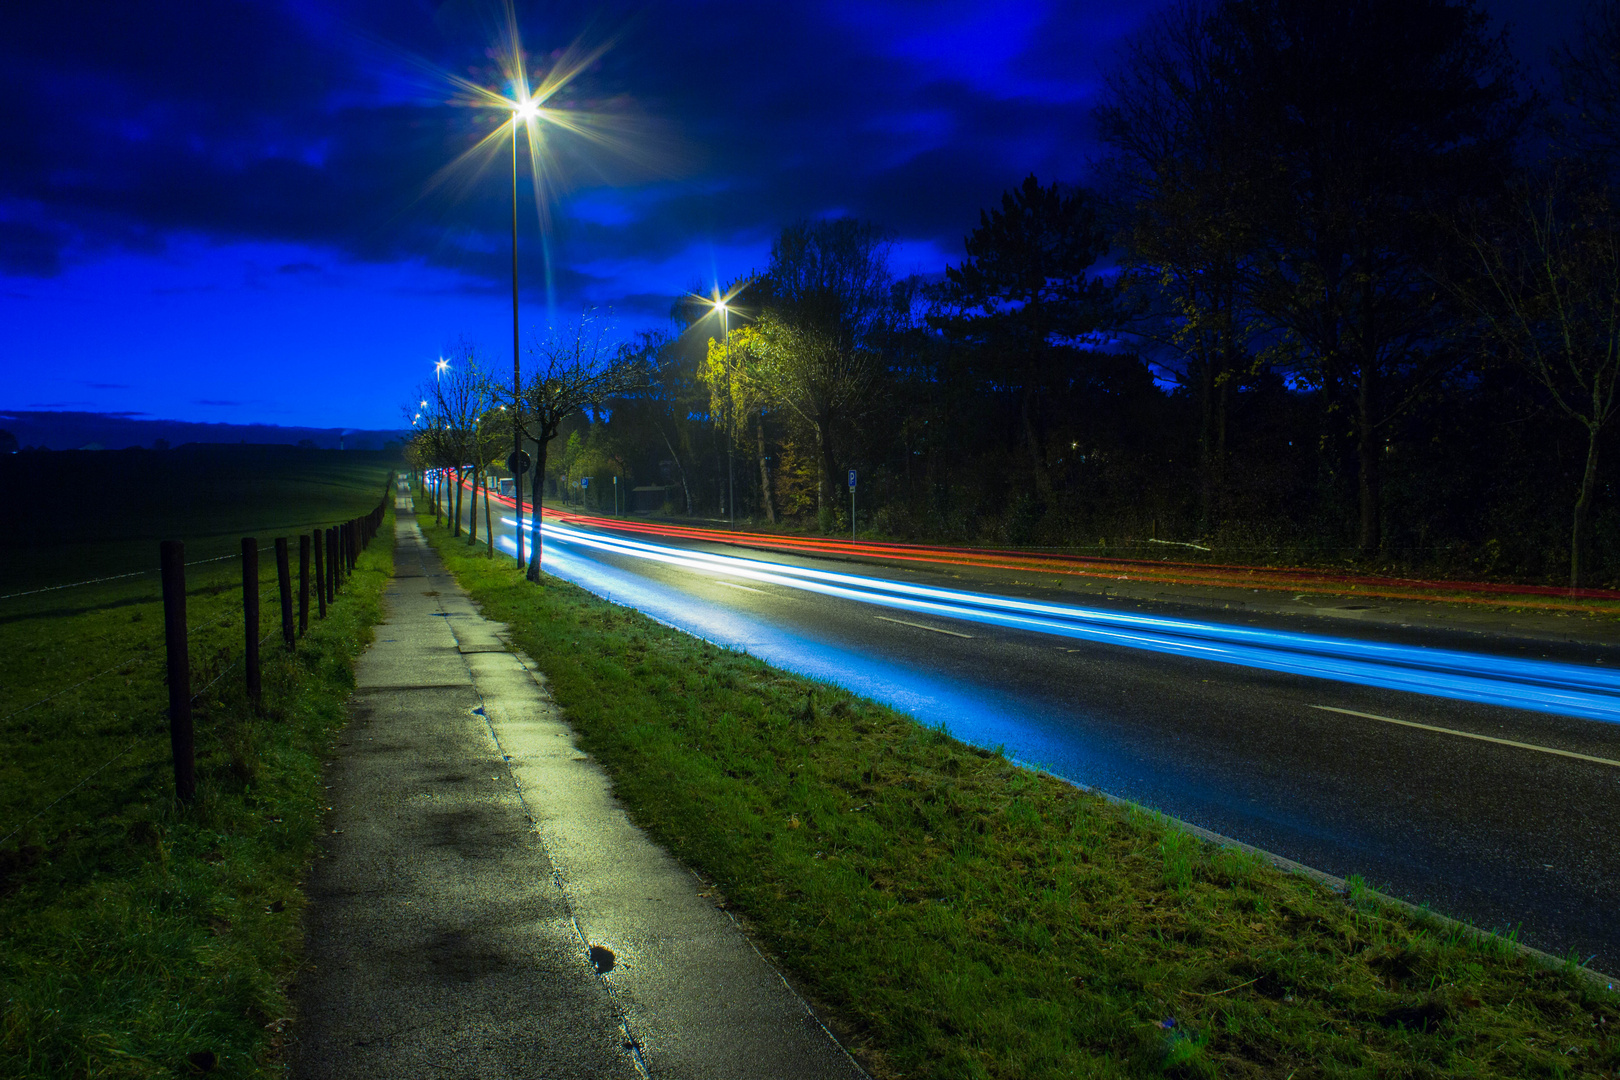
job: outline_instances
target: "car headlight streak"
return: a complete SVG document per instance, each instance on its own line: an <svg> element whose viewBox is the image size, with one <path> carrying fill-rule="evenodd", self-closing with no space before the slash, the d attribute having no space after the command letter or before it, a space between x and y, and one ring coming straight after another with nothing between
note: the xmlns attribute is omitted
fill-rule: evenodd
<svg viewBox="0 0 1620 1080"><path fill-rule="evenodd" d="M542 533L548 540L661 563L925 614L1199 659L1481 703L1620 722L1620 673L1575 665L1213 623L1022 600L1016 598L938 588L683 549L590 532L546 522Z"/></svg>

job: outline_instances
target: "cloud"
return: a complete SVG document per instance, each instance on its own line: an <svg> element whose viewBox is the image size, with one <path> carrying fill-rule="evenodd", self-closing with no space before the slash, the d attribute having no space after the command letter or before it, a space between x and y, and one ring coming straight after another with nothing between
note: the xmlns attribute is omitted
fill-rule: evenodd
<svg viewBox="0 0 1620 1080"><path fill-rule="evenodd" d="M904 243L954 253L984 207L1032 171L1043 180L1082 181L1098 148L1088 115L1121 40L1169 0L824 0L755 6L739 19L734 6L702 1L641 7L562 0L523 8L527 41L565 42L594 25L594 41L618 33L616 43L558 103L597 115L605 141L589 142L549 128L546 183L559 191L550 243L552 280L561 303L601 298L617 288L637 308L657 285L676 292L710 267L677 265L695 251L759 247L789 221L838 209L888 228ZM505 142L435 188L432 177L485 136L500 117L448 105L449 84L430 69L484 76L494 3L402 5L356 0L317 5L287 4L100 5L91 19L69 4L23 4L0 41L0 100L11 123L0 125L0 273L29 278L59 275L65 264L117 249L159 250L177 235L199 235L217 244L265 241L331 250L337 258L453 269L467 275L466 293L498 292L510 274L511 193ZM542 280L527 164L520 185L522 280ZM278 265L279 274L320 279L323 264L295 259ZM1527 0L1491 0L1502 10L1533 12ZM598 273L606 265L624 270L618 284ZM117 109L86 109L85 102L117 102Z"/></svg>

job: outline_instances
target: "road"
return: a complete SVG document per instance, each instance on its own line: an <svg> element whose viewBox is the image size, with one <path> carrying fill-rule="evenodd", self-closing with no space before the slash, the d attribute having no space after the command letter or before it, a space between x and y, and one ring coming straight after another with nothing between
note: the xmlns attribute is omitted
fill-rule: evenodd
<svg viewBox="0 0 1620 1080"><path fill-rule="evenodd" d="M687 537L629 536L576 524L547 524L544 563L549 572L698 636L890 704L975 745L1004 747L1011 757L1339 876L1358 874L1383 891L1489 928L1517 928L1521 940L1558 955L1573 952L1599 970L1620 972L1620 648L1602 633L1578 643L1408 626L1355 625L1304 616L1228 612L1112 597L1078 599L1059 584L919 566L878 567L845 560L749 550ZM496 533L504 550L513 550L510 509Z"/></svg>

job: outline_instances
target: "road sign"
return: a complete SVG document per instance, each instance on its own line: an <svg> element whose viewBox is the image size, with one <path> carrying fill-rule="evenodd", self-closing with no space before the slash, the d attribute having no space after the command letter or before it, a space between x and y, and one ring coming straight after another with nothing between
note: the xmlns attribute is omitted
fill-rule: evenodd
<svg viewBox="0 0 1620 1080"><path fill-rule="evenodd" d="M856 488L857 482L857 469L850 469L848 475L848 485L852 490Z"/></svg>
<svg viewBox="0 0 1620 1080"><path fill-rule="evenodd" d="M529 455L522 451L516 451L506 458L506 468L515 476L520 476L528 471L531 463Z"/></svg>

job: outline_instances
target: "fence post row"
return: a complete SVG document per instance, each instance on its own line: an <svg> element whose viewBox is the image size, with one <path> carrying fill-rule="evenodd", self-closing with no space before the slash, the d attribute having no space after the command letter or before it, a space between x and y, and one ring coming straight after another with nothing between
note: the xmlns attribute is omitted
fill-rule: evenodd
<svg viewBox="0 0 1620 1080"><path fill-rule="evenodd" d="M182 803L193 803L196 791L194 729L192 719L184 543L167 539L159 544L166 653L169 727L176 796ZM311 555L314 562L314 584L320 618L325 618L327 605L335 601L341 562L345 576L353 570L359 554L375 536L386 511L387 488L382 502L372 511L341 526L299 535L298 637L308 630ZM248 695L256 709L263 706L259 649L259 575L257 538L243 537L241 547L246 685ZM275 539L275 548L283 635L289 651L295 646L288 537Z"/></svg>
<svg viewBox="0 0 1620 1080"><path fill-rule="evenodd" d="M309 612L311 547L309 534L305 533L299 536L299 575L298 634L301 638L307 633Z"/></svg>
<svg viewBox="0 0 1620 1080"><path fill-rule="evenodd" d="M277 537L274 542L276 558L282 630L285 647L290 650L295 646L290 571L290 559L289 544L286 537Z"/></svg>
<svg viewBox="0 0 1620 1080"><path fill-rule="evenodd" d="M244 663L248 696L256 708L261 704L262 694L259 657L259 593L258 550L256 538L246 537L241 540L245 650Z"/></svg>
<svg viewBox="0 0 1620 1080"><path fill-rule="evenodd" d="M164 612L171 747L176 796L181 802L190 803L195 795L194 741L192 721L184 562L184 544L180 541L163 541L160 545L160 561Z"/></svg>

